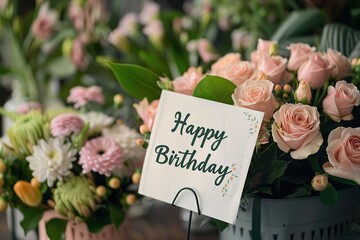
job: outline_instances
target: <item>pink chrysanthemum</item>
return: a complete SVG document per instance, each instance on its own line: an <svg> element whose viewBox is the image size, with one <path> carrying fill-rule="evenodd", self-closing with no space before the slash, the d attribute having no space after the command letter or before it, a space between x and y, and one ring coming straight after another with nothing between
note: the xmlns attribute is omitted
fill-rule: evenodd
<svg viewBox="0 0 360 240"><path fill-rule="evenodd" d="M75 108L78 108L85 105L90 101L99 102L97 103L103 104L104 102L104 98L102 93L102 89L99 87L95 86L87 87L89 88L83 87L78 86L76 87L75 87L70 90L70 94L67 99L68 102L73 103Z"/></svg>
<svg viewBox="0 0 360 240"><path fill-rule="evenodd" d="M75 134L79 133L84 126L84 122L78 114L68 113L67 113L59 115L52 120L50 125L51 129L51 133L54 137L63 136L61 137L71 136L69 135L73 133Z"/></svg>
<svg viewBox="0 0 360 240"><path fill-rule="evenodd" d="M80 157L79 162L83 168L83 173L87 173L91 171L96 172L110 177L112 171L116 168L119 168L123 164L125 159L124 155L123 150L120 145L116 143L114 139L110 137L99 137L88 141L80 151Z"/></svg>

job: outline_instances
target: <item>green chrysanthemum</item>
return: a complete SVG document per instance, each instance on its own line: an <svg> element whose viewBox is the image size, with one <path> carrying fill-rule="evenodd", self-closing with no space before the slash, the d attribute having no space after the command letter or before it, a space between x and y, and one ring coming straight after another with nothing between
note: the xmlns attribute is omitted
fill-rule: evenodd
<svg viewBox="0 0 360 240"><path fill-rule="evenodd" d="M20 158L24 158L32 154L32 147L36 145L39 139L48 139L50 136L50 125L48 119L39 112L36 111L32 111L25 115L17 116L12 126L7 129L7 135L13 151L16 156Z"/></svg>
<svg viewBox="0 0 360 240"><path fill-rule="evenodd" d="M56 190L54 192L55 210L61 214L70 218L76 221L80 221L90 216L96 209L96 203L98 198L96 196L96 188L94 183L89 179L83 176L77 176L69 178L63 182L58 182Z"/></svg>

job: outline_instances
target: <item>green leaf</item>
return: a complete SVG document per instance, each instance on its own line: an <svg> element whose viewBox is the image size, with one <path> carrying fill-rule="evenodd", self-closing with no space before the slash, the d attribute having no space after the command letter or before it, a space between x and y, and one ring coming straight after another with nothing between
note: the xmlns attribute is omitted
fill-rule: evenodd
<svg viewBox="0 0 360 240"><path fill-rule="evenodd" d="M228 223L222 221L217 219L212 219L210 222L211 224L216 226L217 227L219 231L223 231L228 225Z"/></svg>
<svg viewBox="0 0 360 240"><path fill-rule="evenodd" d="M328 176L331 181L333 181L344 184L351 186L357 186L360 184L358 184L354 181L342 178L341 178L334 176L330 175Z"/></svg>
<svg viewBox="0 0 360 240"><path fill-rule="evenodd" d="M284 175L285 172L290 161L276 160L271 161L270 159L268 160L264 159L264 161L268 161L268 164L265 164L265 168L263 172L262 173L262 177L261 182L264 184L271 184L278 178Z"/></svg>
<svg viewBox="0 0 360 240"><path fill-rule="evenodd" d="M227 104L233 105L233 101L231 96L233 93L236 87L236 85L230 81L226 79L217 76L207 75L198 83L198 84L194 90L193 95L193 96L210 100Z"/></svg>
<svg viewBox="0 0 360 240"><path fill-rule="evenodd" d="M55 218L50 220L46 223L46 231L47 235L50 240L65 240L65 235L67 223L67 221L68 220Z"/></svg>
<svg viewBox="0 0 360 240"><path fill-rule="evenodd" d="M139 52L139 57L142 61L144 65L145 66L146 66L150 69L158 74L169 75L167 76L171 75L170 71L166 62L164 62L164 60L162 56L161 56L157 53L153 51L150 51L146 52L143 51Z"/></svg>
<svg viewBox="0 0 360 240"><path fill-rule="evenodd" d="M294 11L290 14L288 16L279 27L276 31L271 38L271 40L278 41L289 38L308 34L318 27L321 27L325 22L325 17L323 13L318 9L308 9L302 10Z"/></svg>
<svg viewBox="0 0 360 240"><path fill-rule="evenodd" d="M360 32L345 25L339 24L327 24L323 29L320 46L320 51L325 51L329 48L335 49L340 52L347 57L353 52L360 40Z"/></svg>
<svg viewBox="0 0 360 240"><path fill-rule="evenodd" d="M324 173L324 171L320 164L318 159L313 157L309 157L311 158L307 159L307 162L308 160L314 172L323 173Z"/></svg>
<svg viewBox="0 0 360 240"><path fill-rule="evenodd" d="M71 61L71 60L65 57L59 57L49 62L46 66L47 72L51 75L56 77L63 78L68 77L72 75L76 72L76 68L74 64Z"/></svg>
<svg viewBox="0 0 360 240"><path fill-rule="evenodd" d="M0 66L0 76L5 75L11 72L11 69L3 67L4 66Z"/></svg>
<svg viewBox="0 0 360 240"><path fill-rule="evenodd" d="M45 209L36 208L30 207L23 205L19 205L19 209L22 213L24 218L23 219L20 223L23 229L25 234L32 230L37 229L39 223L45 211Z"/></svg>
<svg viewBox="0 0 360 240"><path fill-rule="evenodd" d="M115 226L117 228L119 227L124 220L125 218L125 213L122 208L116 205L110 204L109 205L109 209L112 222Z"/></svg>
<svg viewBox="0 0 360 240"><path fill-rule="evenodd" d="M327 188L320 192L320 198L321 202L327 205L335 205L337 201L338 197L338 193L336 189L331 185L327 187Z"/></svg>
<svg viewBox="0 0 360 240"><path fill-rule="evenodd" d="M159 81L159 77L155 74L149 70L140 66L129 64L122 64L106 61L106 63L110 68L113 72L116 78L125 91L127 91L129 95L133 96L140 100L146 97L150 101L152 101L160 98L161 90L157 85L157 81Z"/></svg>
<svg viewBox="0 0 360 240"><path fill-rule="evenodd" d="M97 233L101 231L105 225L111 224L111 219L110 214L108 209L104 207L100 207L90 218L85 221L85 222L87 225L89 232L93 233Z"/></svg>

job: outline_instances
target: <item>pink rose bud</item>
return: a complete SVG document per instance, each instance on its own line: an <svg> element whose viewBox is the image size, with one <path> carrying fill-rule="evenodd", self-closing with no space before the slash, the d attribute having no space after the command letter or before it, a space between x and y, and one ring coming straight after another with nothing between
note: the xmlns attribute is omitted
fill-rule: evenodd
<svg viewBox="0 0 360 240"><path fill-rule="evenodd" d="M110 33L108 37L108 41L119 50L126 53L127 52L130 50L129 46L129 42L122 28L117 28L110 32Z"/></svg>
<svg viewBox="0 0 360 240"><path fill-rule="evenodd" d="M56 24L58 20L58 15L56 11L52 10L50 10L48 4L43 4L40 8L39 13L37 17L33 23L31 28L33 33L35 37L41 40L46 40L52 36L53 32Z"/></svg>
<svg viewBox="0 0 360 240"><path fill-rule="evenodd" d="M228 66L237 64L241 62L241 55L238 53L227 53L227 54L220 58L215 62L212 64L211 69L211 74L217 75L221 75L221 74Z"/></svg>
<svg viewBox="0 0 360 240"><path fill-rule="evenodd" d="M204 62L207 63L211 61L215 60L219 58L219 55L216 54L216 51L214 47L209 40L205 39L200 39L199 38L197 48L198 46L198 51L199 55Z"/></svg>
<svg viewBox="0 0 360 240"><path fill-rule="evenodd" d="M322 87L329 78L332 70L334 66L323 54L319 53L314 53L309 56L309 57L308 61L307 61L300 66L298 73L298 77L299 81L303 80L308 82L313 89L318 89Z"/></svg>
<svg viewBox="0 0 360 240"><path fill-rule="evenodd" d="M314 47L310 47L308 44L300 43L296 43L294 44L290 44L287 49L290 50L290 56L287 67L289 71L298 71L298 70L303 63L307 61L309 57L315 50L315 48Z"/></svg>
<svg viewBox="0 0 360 240"><path fill-rule="evenodd" d="M131 37L135 36L137 32L138 20L136 13L132 12L128 13L127 13L124 15L119 23L119 28L121 28L124 34Z"/></svg>
<svg viewBox="0 0 360 240"><path fill-rule="evenodd" d="M351 75L351 63L349 59L344 56L339 52L335 50L329 48L327 51L327 57L331 63L335 66L331 73L331 77L337 80L341 80Z"/></svg>
<svg viewBox="0 0 360 240"><path fill-rule="evenodd" d="M234 30L231 34L232 48L236 51L238 51L242 49L249 48L251 44L253 36L250 33L241 31L242 30Z"/></svg>
<svg viewBox="0 0 360 240"><path fill-rule="evenodd" d="M190 67L183 75L178 77L172 81L173 88L175 92L181 93L183 94L192 95L195 88L200 81L203 77L204 75L201 67L196 68L194 67Z"/></svg>
<svg viewBox="0 0 360 240"><path fill-rule="evenodd" d="M154 2L152 2L146 1L140 13L139 14L139 22L145 25L154 20L157 19L158 16L160 12L160 5Z"/></svg>
<svg viewBox="0 0 360 240"><path fill-rule="evenodd" d="M277 56L262 55L259 60L258 63L258 70L266 74L269 78L274 84L280 84L284 82L288 82L286 80L286 67L287 59Z"/></svg>
<svg viewBox="0 0 360 240"><path fill-rule="evenodd" d="M7 5L8 1L8 0L0 0L0 11L6 10L5 9Z"/></svg>
<svg viewBox="0 0 360 240"><path fill-rule="evenodd" d="M359 185L360 183L360 128L349 128L339 127L330 132L328 139L328 145L326 149L329 161L323 165L323 169L329 174L334 176L356 181Z"/></svg>
<svg viewBox="0 0 360 240"><path fill-rule="evenodd" d="M257 67L258 62L260 59L261 55L269 55L270 49L273 44L278 44L274 41L267 41L259 38L258 41L257 47L256 51L252 52L251 55L251 62L253 62Z"/></svg>
<svg viewBox="0 0 360 240"><path fill-rule="evenodd" d="M159 102L159 100L154 100L150 105L146 97L142 101L137 104L134 104L134 108L135 108L139 116L143 121L146 127L151 131L155 120L157 109Z"/></svg>
<svg viewBox="0 0 360 240"><path fill-rule="evenodd" d="M143 29L143 33L149 38L151 42L155 47L160 48L162 47L162 41L164 34L164 30L162 22L159 20L152 20L151 22L146 25Z"/></svg>
<svg viewBox="0 0 360 240"><path fill-rule="evenodd" d="M311 184L313 189L317 191L322 191L327 188L328 184L328 176L325 174L319 174L313 177Z"/></svg>
<svg viewBox="0 0 360 240"><path fill-rule="evenodd" d="M359 106L360 102L360 95L359 91L355 85L351 83L347 83L347 82L343 80L339 81L335 84L335 87L331 86L328 87L328 94L323 101L323 106L324 112L328 114L331 119L339 123L341 120L348 120L348 121L353 119L352 111L355 106Z"/></svg>
<svg viewBox="0 0 360 240"><path fill-rule="evenodd" d="M297 89L294 94L295 98L296 101L304 104L308 104L311 100L312 95L311 90L309 83L305 81L301 81Z"/></svg>

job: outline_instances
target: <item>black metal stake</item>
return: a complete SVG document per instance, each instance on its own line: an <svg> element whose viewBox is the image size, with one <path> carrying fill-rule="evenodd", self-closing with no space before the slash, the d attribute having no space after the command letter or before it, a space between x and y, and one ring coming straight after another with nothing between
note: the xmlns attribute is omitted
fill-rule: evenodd
<svg viewBox="0 0 360 240"><path fill-rule="evenodd" d="M174 199L172 203L172 206L174 206L177 199L180 193L184 190L188 190L192 192L194 194L197 206L198 214L199 215L201 215L200 207L198 198L196 193L193 189L188 187L185 187L180 190L179 190ZM190 234L192 218L192 211L190 211L189 222L188 226L187 239L188 240L190 239Z"/></svg>

